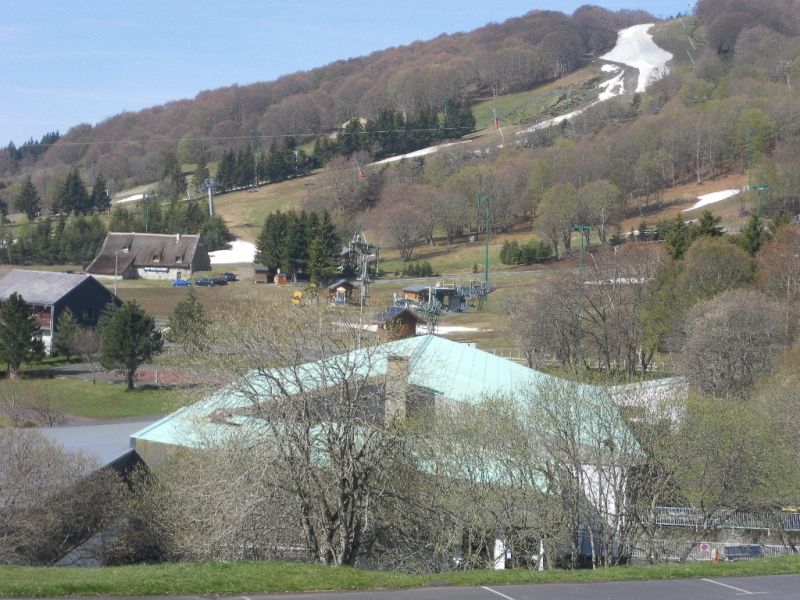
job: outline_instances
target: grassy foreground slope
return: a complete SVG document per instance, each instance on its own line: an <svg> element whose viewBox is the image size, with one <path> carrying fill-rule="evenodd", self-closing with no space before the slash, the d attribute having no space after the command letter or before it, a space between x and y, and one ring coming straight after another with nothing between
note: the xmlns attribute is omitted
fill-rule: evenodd
<svg viewBox="0 0 800 600"><path fill-rule="evenodd" d="M542 583L591 582L733 576L773 575L800 573L800 557L791 556L724 564L692 563L637 567L620 567L595 570L538 572L521 569L506 571L479 570L466 572L418 575L366 571L342 567L337 568L297 563L269 562L251 562L149 565L91 569L48 567L41 568L0 566L0 597L40 597L106 595L163 595L218 594L408 588L430 586L456 585L461 586Z"/></svg>

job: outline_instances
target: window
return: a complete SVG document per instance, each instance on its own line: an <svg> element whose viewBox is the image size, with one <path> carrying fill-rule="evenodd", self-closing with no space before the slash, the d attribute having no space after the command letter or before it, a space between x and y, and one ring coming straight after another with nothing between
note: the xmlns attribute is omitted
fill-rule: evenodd
<svg viewBox="0 0 800 600"><path fill-rule="evenodd" d="M160 258L158 254L152 256L152 261L155 262L160 262Z"/></svg>
<svg viewBox="0 0 800 600"><path fill-rule="evenodd" d="M93 317L93 311L91 307L87 307L83 309L82 314L82 319L86 321L87 320L91 320Z"/></svg>

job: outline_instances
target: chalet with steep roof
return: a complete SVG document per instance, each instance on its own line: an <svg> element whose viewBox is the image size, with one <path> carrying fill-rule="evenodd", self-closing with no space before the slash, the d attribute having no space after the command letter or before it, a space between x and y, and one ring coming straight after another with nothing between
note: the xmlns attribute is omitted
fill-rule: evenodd
<svg viewBox="0 0 800 600"><path fill-rule="evenodd" d="M189 279L196 271L209 271L211 267L208 252L199 235L131 233L109 233L97 256L87 269L88 273L97 277L121 279L160 279L164 280Z"/></svg>

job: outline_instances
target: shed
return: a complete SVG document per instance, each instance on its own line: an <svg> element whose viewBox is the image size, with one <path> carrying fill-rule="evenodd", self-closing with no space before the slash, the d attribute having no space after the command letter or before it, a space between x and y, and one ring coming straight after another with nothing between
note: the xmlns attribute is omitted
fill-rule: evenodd
<svg viewBox="0 0 800 600"><path fill-rule="evenodd" d="M273 276L268 268L262 264L258 263L253 264L254 273L254 277L255 283L263 283L265 284L273 282Z"/></svg>
<svg viewBox="0 0 800 600"><path fill-rule="evenodd" d="M341 279L328 286L328 294L331 301L338 305L346 304L348 302L352 299L352 293L355 287L354 283L346 279Z"/></svg>
<svg viewBox="0 0 800 600"><path fill-rule="evenodd" d="M432 293L434 299L439 302L446 311L459 311L465 309L466 301L464 295L460 290L452 286L444 286L439 283L435 286L431 286L422 284L414 284L406 286L402 290L404 298L415 300L422 303L428 303Z"/></svg>
<svg viewBox="0 0 800 600"><path fill-rule="evenodd" d="M392 341L415 336L416 334L417 324L421 321L420 317L409 309L395 306L387 309L379 313L375 316L374 321L378 327L378 336L381 341Z"/></svg>

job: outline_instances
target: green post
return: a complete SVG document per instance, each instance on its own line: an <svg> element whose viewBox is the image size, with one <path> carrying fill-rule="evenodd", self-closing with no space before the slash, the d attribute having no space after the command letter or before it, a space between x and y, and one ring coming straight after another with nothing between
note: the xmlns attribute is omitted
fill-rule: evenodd
<svg viewBox="0 0 800 600"><path fill-rule="evenodd" d="M572 231L579 231L580 235L581 243L579 259L579 271L582 276L583 273L583 261L585 244L584 243L585 232L592 230L590 226L580 225L576 225L571 228Z"/></svg>
<svg viewBox="0 0 800 600"><path fill-rule="evenodd" d="M491 207L490 203L494 201L492 198L484 197L479 198L479 208L481 204L484 206L485 250L484 263L484 283L485 293L488 294L489 272L489 241L491 225L492 215Z"/></svg>

